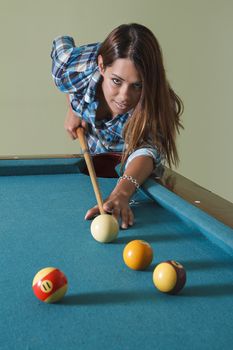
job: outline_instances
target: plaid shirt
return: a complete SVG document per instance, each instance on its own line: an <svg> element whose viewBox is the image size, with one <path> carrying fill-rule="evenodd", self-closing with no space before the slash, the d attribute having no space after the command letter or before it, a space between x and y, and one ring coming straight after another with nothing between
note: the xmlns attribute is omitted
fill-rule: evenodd
<svg viewBox="0 0 233 350"><path fill-rule="evenodd" d="M105 119L98 121L95 120L96 113L99 102L96 98L96 88L101 76L97 62L97 54L101 43L90 44L76 47L73 38L67 36L57 37L54 41L51 54L52 62L52 76L57 87L63 92L69 94L71 106L75 114L85 120L88 124L88 132L87 139L90 151L92 154L108 152L122 152L124 147L124 140L122 136L123 129L126 122L131 115L132 110L125 114L119 115L113 118ZM154 159L156 167L161 166L161 156L156 148L150 146L136 151L136 154L142 154L152 156ZM133 158L134 151L131 158Z"/></svg>
<svg viewBox="0 0 233 350"><path fill-rule="evenodd" d="M131 113L119 115L111 119L105 119L98 121L95 120L96 112L99 102L95 97L97 84L101 77L96 60L98 50L100 43L92 44L76 47L73 38L65 36L54 39L51 57L53 61L52 70L52 76L57 87L64 93L69 93L70 101L72 108L76 115L85 120L88 124L88 132L87 139L89 147L91 153L116 152L122 152L124 144L122 133L123 128Z"/></svg>

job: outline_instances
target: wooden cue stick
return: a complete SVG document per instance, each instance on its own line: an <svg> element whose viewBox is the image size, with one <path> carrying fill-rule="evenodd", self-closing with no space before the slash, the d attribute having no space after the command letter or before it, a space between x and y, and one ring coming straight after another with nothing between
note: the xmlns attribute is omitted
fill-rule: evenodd
<svg viewBox="0 0 233 350"><path fill-rule="evenodd" d="M92 159L90 155L90 154L87 143L84 130L82 127L78 127L76 132L81 148L83 152L86 164L88 169L92 184L93 188L96 198L100 213L101 214L105 214L105 212L103 208L103 201L97 179Z"/></svg>

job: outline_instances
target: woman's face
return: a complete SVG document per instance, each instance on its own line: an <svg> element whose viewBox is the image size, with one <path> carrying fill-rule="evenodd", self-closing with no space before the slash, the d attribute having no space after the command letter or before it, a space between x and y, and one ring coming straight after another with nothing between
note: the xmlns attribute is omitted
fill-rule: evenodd
<svg viewBox="0 0 233 350"><path fill-rule="evenodd" d="M110 110L113 117L119 114L123 114L136 107L141 95L142 83L141 78L138 72L135 67L134 63L129 59L118 59L110 66L104 68L101 54L98 58L98 63L101 75L103 76L102 89L107 105Z"/></svg>

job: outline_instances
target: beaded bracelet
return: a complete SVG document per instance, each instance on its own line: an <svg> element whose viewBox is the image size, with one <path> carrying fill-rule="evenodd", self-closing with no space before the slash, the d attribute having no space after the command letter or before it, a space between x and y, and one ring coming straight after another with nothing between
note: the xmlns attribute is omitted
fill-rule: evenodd
<svg viewBox="0 0 233 350"><path fill-rule="evenodd" d="M125 179L131 182L135 185L136 189L138 189L140 187L138 182L131 176L129 176L125 174L126 175L124 175L120 177L119 176L118 183L122 180Z"/></svg>

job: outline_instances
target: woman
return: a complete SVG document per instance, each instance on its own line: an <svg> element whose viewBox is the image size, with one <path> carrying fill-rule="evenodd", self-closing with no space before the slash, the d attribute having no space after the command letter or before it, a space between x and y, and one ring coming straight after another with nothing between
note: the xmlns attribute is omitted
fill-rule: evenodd
<svg viewBox="0 0 233 350"><path fill-rule="evenodd" d="M181 126L180 118L183 108L182 102L171 88L166 78L161 51L159 44L153 33L143 25L133 23L122 25L113 30L103 42L76 47L73 38L66 36L60 37L54 40L51 56L53 61L52 75L55 83L60 90L68 95L69 109L65 121L65 128L73 139L75 139L77 127L82 126L86 129L87 139L90 151L94 154L106 152L122 152L122 162L125 166L124 173L109 196L104 203L104 210L113 214L117 219L121 217L121 227L126 228L133 225L134 219L133 213L129 205L129 200L139 186L153 173L157 176L161 176L163 171L163 164L166 160L170 167L179 162L175 140ZM89 219L100 212L96 206L87 212L85 218Z"/></svg>

